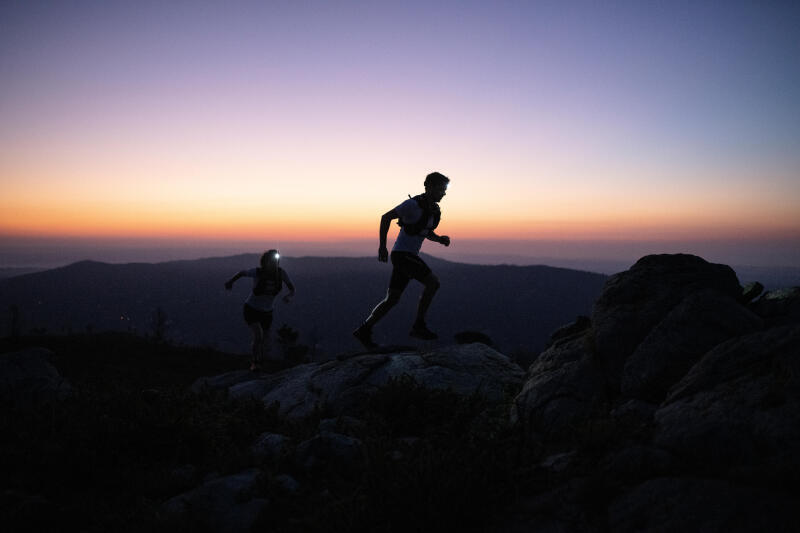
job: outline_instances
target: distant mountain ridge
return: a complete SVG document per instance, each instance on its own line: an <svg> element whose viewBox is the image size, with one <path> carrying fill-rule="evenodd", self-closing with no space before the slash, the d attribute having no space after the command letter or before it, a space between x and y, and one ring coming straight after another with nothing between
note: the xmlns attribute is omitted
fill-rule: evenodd
<svg viewBox="0 0 800 533"><path fill-rule="evenodd" d="M13 319L22 333L36 330L54 334L85 331L120 330L151 335L157 308L167 316L166 337L174 342L244 353L249 350L249 332L241 317L241 306L251 288L249 280L240 280L229 293L222 285L235 272L258 265L258 254L245 254L236 256L155 263L110 264L84 260L61 268L0 280L0 334L9 336ZM440 334L441 342L451 342L454 334L468 329L491 336L498 348L512 354L516 351L539 352L553 330L581 315L588 314L606 279L605 275L544 266L475 265L449 262L426 255L425 259L443 282L429 313L429 326ZM301 333L300 342L312 346L315 357L328 357L358 347L350 334L384 295L392 268L372 258L284 257L282 263L297 287L297 296L290 305L276 301L275 329L285 323ZM375 340L384 343L409 343L407 335L421 290L421 285L412 282L399 305L375 329Z"/></svg>
<svg viewBox="0 0 800 533"><path fill-rule="evenodd" d="M45 270L44 268L24 267L0 267L0 279L4 279L18 276L40 271Z"/></svg>

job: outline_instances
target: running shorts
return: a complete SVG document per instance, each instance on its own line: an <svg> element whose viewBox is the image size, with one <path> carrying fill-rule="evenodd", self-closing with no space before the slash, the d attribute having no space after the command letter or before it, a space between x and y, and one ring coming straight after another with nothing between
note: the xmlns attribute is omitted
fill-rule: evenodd
<svg viewBox="0 0 800 533"><path fill-rule="evenodd" d="M409 252L393 251L390 256L393 267L389 285L389 289L403 291L406 287L411 279L415 279L421 282L430 275L432 271L424 261L416 254Z"/></svg>
<svg viewBox="0 0 800 533"><path fill-rule="evenodd" d="M260 324L263 330L268 330L271 326L273 319L273 311L265 311L259 310L247 304L244 304L243 309L243 315L245 322L249 325L256 323Z"/></svg>

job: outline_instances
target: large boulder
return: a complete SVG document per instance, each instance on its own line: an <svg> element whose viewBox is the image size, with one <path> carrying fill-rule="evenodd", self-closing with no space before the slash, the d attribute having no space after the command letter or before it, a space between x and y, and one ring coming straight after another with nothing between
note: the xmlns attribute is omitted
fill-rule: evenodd
<svg viewBox="0 0 800 533"><path fill-rule="evenodd" d="M794 483L800 482L800 325L775 328L725 342L707 354L670 392L665 402L655 414L656 428L653 442L679 456L690 465L725 473L732 472L750 478L754 476Z"/></svg>
<svg viewBox="0 0 800 533"><path fill-rule="evenodd" d="M553 344L529 367L525 383L512 408L511 418L534 440L548 440L567 435L596 415L608 415L607 410L631 398L658 404L671 386L681 378L704 353L729 337L753 331L761 327L763 321L738 302L742 290L732 269L726 266L711 264L698 257L687 255L657 255L642 258L629 270L610 277L594 307L591 320L582 319L554 334Z"/></svg>
<svg viewBox="0 0 800 533"><path fill-rule="evenodd" d="M205 379L195 384L195 388L210 387L216 382L228 385L227 390L232 397L252 396L260 399L266 406L277 405L279 414L287 418L296 419L307 417L324 406L331 415L346 414L362 405L365 399L392 379L409 376L422 386L433 389L448 389L463 395L480 394L491 402L503 403L509 395L518 392L525 372L504 355L485 345L476 343L445 347L424 353L413 351L361 355L345 359L301 365L272 375L230 376L235 379Z"/></svg>
<svg viewBox="0 0 800 533"><path fill-rule="evenodd" d="M538 440L551 440L567 434L593 416L606 401L603 374L596 364L591 351L591 347L583 335L557 342L538 357L528 370L528 377L521 391L515 399L511 411L511 423L520 426L527 435Z"/></svg>
<svg viewBox="0 0 800 533"><path fill-rule="evenodd" d="M643 257L627 271L615 275L608 279L600 296L594 305L591 320L593 328L593 342L598 360L605 370L607 379L612 388L619 388L623 366L628 358L659 323L687 296L706 290L712 290L736 300L743 292L734 271L729 266L709 263L693 255L677 254L673 255L654 255Z"/></svg>
<svg viewBox="0 0 800 533"><path fill-rule="evenodd" d="M569 457L568 466L558 472L548 471L556 488L522 501L506 530L521 531L533 526L548 531L794 531L799 514L794 505L800 476L800 292L794 289L769 293L753 303L754 291L744 295L731 268L710 264L695 256L646 256L628 271L610 277L587 325L565 328L553 336L553 344L529 367L525 383L512 408L512 417L533 450L566 452L555 457ZM545 495L558 495L556 503Z"/></svg>
<svg viewBox="0 0 800 533"><path fill-rule="evenodd" d="M732 337L757 331L762 327L763 321L732 297L716 290L706 289L687 296L670 311L648 334L624 363L621 386L623 395L652 402L662 401L670 387L683 377L696 362L709 350Z"/></svg>

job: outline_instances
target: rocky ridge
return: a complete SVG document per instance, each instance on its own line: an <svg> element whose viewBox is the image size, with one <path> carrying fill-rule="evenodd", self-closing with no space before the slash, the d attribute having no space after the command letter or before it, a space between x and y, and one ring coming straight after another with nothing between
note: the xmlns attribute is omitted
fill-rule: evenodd
<svg viewBox="0 0 800 533"><path fill-rule="evenodd" d="M281 416L293 419L301 419L309 416L321 408L333 416L345 415L353 410L372 393L391 380L406 376L426 388L447 389L463 395L478 394L495 403L501 403L521 387L524 371L507 357L487 346L478 343L446 347L429 352L410 350L394 353L369 353L327 362L301 365L276 374L256 374L246 371L236 371L211 378L200 379L193 386L194 391L225 388L232 397L252 396L258 398L268 407L275 404Z"/></svg>
<svg viewBox="0 0 800 533"><path fill-rule="evenodd" d="M482 344L457 345L424 353L415 350L358 355L340 360L297 366L271 375L237 371L200 379L192 387L197 394L221 392L232 398L253 397L286 420L320 419L314 434L300 441L278 433L264 433L251 445L254 466L287 455L307 473L332 468L346 474L370 467L361 435L365 422L358 418L359 406L392 380L410 379L419 386L486 398L487 415L516 436L521 449L519 469L528 473L516 499L489 521L491 531L792 531L800 514L795 507L800 467L800 287L760 295L759 287L742 288L731 268L688 255L645 256L628 270L609 278L590 315L556 331L547 348L525 372L505 356ZM166 520L218 530L249 531L271 505L259 488L269 474L252 465L238 474L212 477L163 503L161 512ZM70 389L46 363L47 354L39 352L18 379L2 381L2 395L25 401L55 401ZM301 483L288 472L270 472L270 484L286 495L301 493ZM401 454L419 444L413 434L396 441L394 454ZM17 366L21 354L3 355L0 363Z"/></svg>
<svg viewBox="0 0 800 533"><path fill-rule="evenodd" d="M346 414L351 406L389 378L409 374L425 386L448 387L465 394L482 392L501 402L504 392L519 386L508 421L519 430L527 447L542 455L538 468L550 477L550 487L525 499L497 522L500 529L512 531L545 524L554 531L709 531L786 530L798 516L793 506L800 467L800 292L796 288L759 295L759 287L742 288L731 268L688 255L645 256L630 269L609 279L591 314L556 332L549 346L528 369L524 381L507 358L479 344L426 354L404 353L362 356L350 361L300 367L279 375L252 380L242 372L201 381L196 387L225 384L231 395L254 394L267 405L278 402L283 416L302 417L324 404L336 415Z"/></svg>
<svg viewBox="0 0 800 533"><path fill-rule="evenodd" d="M645 256L628 271L611 276L583 328L556 339L528 370L522 391L515 400L510 419L524 431L526 442L548 454L570 454L557 475L559 505L544 502L541 494L531 499L525 511L507 518L505 524L535 523L545 517L564 531L723 531L790 531L799 516L795 506L800 462L800 289L771 292L754 301L759 291L743 290L730 268L687 255ZM593 508L600 515L590 516L586 509Z"/></svg>

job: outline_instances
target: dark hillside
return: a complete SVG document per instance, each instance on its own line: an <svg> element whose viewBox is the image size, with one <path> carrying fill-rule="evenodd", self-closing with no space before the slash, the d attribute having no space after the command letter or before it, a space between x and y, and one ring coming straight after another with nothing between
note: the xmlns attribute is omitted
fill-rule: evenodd
<svg viewBox="0 0 800 533"><path fill-rule="evenodd" d="M0 280L0 335L11 335L12 323L17 323L18 334L31 332L57 334L112 330L153 336L156 330L156 317L160 310L166 337L176 343L217 348L242 354L249 350L249 332L241 319L241 306L250 289L249 280L240 280L231 292L225 291L222 283L237 271L257 265L257 254L239 256L154 264L136 263L115 265L85 261L57 269ZM543 266L487 266L453 263L425 256L443 283L429 314L430 327L439 332L442 343L448 344L459 331L472 330L487 334L498 348L509 353L539 351L553 330L580 315L588 314L606 276ZM310 346L318 359L357 347L350 333L384 295L391 268L371 258L288 257L281 261L299 290L292 304L276 303L276 328L285 323L301 333L301 342ZM389 344L408 344L407 334L422 287L412 282L398 307L376 328L376 340Z"/></svg>

